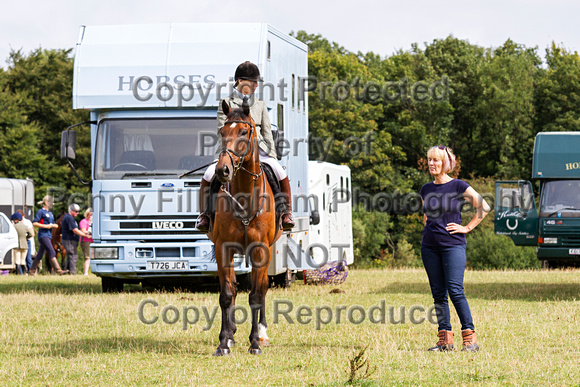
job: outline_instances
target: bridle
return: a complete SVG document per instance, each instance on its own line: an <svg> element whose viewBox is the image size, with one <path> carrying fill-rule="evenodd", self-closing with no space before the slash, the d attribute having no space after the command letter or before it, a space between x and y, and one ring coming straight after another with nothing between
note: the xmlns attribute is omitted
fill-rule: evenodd
<svg viewBox="0 0 580 387"><path fill-rule="evenodd" d="M235 123L239 123L247 125L250 124L250 132L248 138L246 142L246 149L242 156L234 150L226 147L222 147L220 151L220 155L224 153L227 154L234 169L233 172L232 177L236 175L237 171L241 169L251 175L255 180L260 177L261 173L257 174L250 171L243 167L243 163L247 156L250 150L250 142L252 141L253 135L255 131L255 123L253 119L251 121L235 120L228 120L224 122L224 126L227 124ZM236 164L234 163L232 155L233 155L239 158L239 162ZM254 151L255 147L251 147L252 155Z"/></svg>
<svg viewBox="0 0 580 387"><path fill-rule="evenodd" d="M257 174L248 170L242 165L249 153L252 156L257 147L257 137L253 138L255 131L255 123L252 118L251 121L235 120L228 120L224 122L224 126L233 123L239 123L251 126L248 138L246 142L246 149L244 153L240 154L234 150L223 146L220 151L220 156L225 153L230 159L230 160L233 167L232 180L239 170L241 170L249 174L252 178L254 182L254 186L252 192L250 204L250 212L253 207L254 197L254 193L256 189L258 179L262 176L264 192L261 203L257 211L249 216L244 217L234 210L234 216L241 220L246 228L246 236L247 234L247 228L250 223L261 211L264 205L265 184L266 184L261 165L260 166L260 172ZM229 191L223 183L220 189L236 204L240 211L246 212L244 208ZM233 156L239 157L239 162L236 164L234 163ZM254 141L254 146L250 147L252 140Z"/></svg>

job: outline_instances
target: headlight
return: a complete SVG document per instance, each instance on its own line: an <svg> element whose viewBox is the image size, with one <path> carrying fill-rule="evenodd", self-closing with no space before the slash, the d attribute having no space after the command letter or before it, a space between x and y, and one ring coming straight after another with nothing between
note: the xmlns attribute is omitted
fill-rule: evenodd
<svg viewBox="0 0 580 387"><path fill-rule="evenodd" d="M558 242L558 238L556 237L551 237L549 238L544 238L544 244L557 244Z"/></svg>
<svg viewBox="0 0 580 387"><path fill-rule="evenodd" d="M91 252L91 259L97 259L95 260L104 259L118 259L119 257L118 250L120 250L116 247L93 247Z"/></svg>

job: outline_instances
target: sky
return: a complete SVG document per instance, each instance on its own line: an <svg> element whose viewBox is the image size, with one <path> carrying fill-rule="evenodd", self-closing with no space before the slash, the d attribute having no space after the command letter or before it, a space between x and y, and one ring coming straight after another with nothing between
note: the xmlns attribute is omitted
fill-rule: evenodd
<svg viewBox="0 0 580 387"><path fill-rule="evenodd" d="M10 49L21 50L26 54L37 48L58 49L74 48L80 25L135 24L201 22L266 22L285 32L304 30L310 34L319 34L332 42L336 42L350 51L373 52L386 58L399 50L409 50L412 43L418 43L420 48L436 39L443 39L450 35L484 47L498 47L509 38L528 47L538 47L538 52L542 58L552 41L571 51L580 51L580 23L576 20L580 14L580 1L544 0L501 0L475 1L465 0L413 1L361 0L355 1L285 0L222 0L218 1L200 0L97 0L30 0L11 2L9 12L0 13L0 65L5 68Z"/></svg>

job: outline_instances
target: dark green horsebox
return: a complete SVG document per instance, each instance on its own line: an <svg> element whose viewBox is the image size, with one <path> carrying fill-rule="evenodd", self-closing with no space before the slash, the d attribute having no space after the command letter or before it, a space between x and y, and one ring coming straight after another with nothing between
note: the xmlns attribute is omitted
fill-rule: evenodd
<svg viewBox="0 0 580 387"><path fill-rule="evenodd" d="M535 200L532 182L524 180L497 181L495 191L495 233L509 236L517 246L537 246L537 258L551 265L561 264L572 265L580 265L580 132L540 132L535 139L533 157L532 180L539 181L539 209Z"/></svg>

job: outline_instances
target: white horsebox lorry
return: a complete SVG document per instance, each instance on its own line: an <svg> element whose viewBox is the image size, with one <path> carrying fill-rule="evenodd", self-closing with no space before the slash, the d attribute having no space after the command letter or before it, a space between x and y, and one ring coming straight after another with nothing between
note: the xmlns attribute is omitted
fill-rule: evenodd
<svg viewBox="0 0 580 387"><path fill-rule="evenodd" d="M353 262L350 186L350 170L346 167L308 160L308 99L303 87L308 73L308 53L306 45L266 24L160 24L151 25L81 26L75 51L73 97L73 108L90 110L92 164L93 238L91 249L91 271L102 278L103 292L122 290L124 283L172 283L216 276L217 269L211 241L194 227L199 214L199 188L204 166L213 161L217 145L216 115L219 101L233 92L233 74L239 64L248 60L258 65L263 79L256 93L267 104L280 162L288 170L294 202L293 213L297 226L281 237L275 245L268 275L288 286L294 272L316 268L328 261L345 259L349 264ZM61 153L68 159L74 158L76 133L70 127L63 134ZM239 282L248 277L251 268L244 255L237 255L234 263Z"/></svg>

